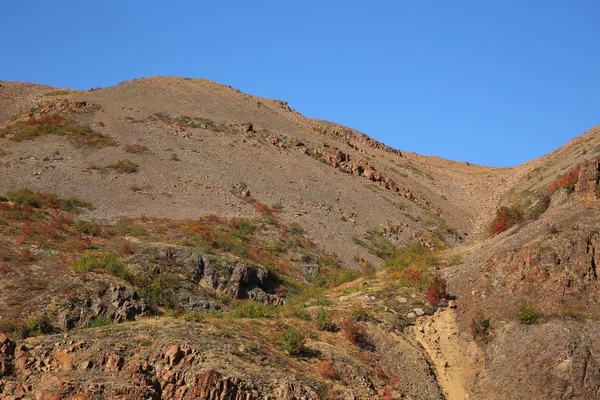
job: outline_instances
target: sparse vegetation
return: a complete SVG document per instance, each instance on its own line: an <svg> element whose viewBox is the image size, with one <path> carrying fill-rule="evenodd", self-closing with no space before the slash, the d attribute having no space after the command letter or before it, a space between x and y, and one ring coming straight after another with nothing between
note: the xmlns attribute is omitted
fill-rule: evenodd
<svg viewBox="0 0 600 400"><path fill-rule="evenodd" d="M106 326L111 324L112 322L109 317L102 316L98 316L89 322L86 326L86 328L94 328Z"/></svg>
<svg viewBox="0 0 600 400"><path fill-rule="evenodd" d="M330 314L328 313L321 307L318 312L316 316L316 325L318 330L323 331L335 332L337 329L336 325L333 322Z"/></svg>
<svg viewBox="0 0 600 400"><path fill-rule="evenodd" d="M145 146L137 144L132 144L134 145L126 145L123 147L124 151L128 153L139 154L148 154L150 153L149 149Z"/></svg>
<svg viewBox="0 0 600 400"><path fill-rule="evenodd" d="M334 380L338 378L338 373L332 361L330 360L323 360L319 365L319 374L324 378Z"/></svg>
<svg viewBox="0 0 600 400"><path fill-rule="evenodd" d="M490 319L485 317L483 314L478 314L472 318L470 330L471 336L476 340L482 340L487 338L491 334L492 328Z"/></svg>
<svg viewBox="0 0 600 400"><path fill-rule="evenodd" d="M558 189L562 188L568 191L569 193L573 191L578 180L581 168L580 166L576 166L576 167L572 169L563 175L562 175L545 188L551 193L555 193Z"/></svg>
<svg viewBox="0 0 600 400"><path fill-rule="evenodd" d="M78 148L85 147L96 147L113 146L117 144L110 138L95 131L90 127L86 125L80 125L74 121L64 117L58 113L54 113L30 119L26 121L22 120L6 126L0 130L0 135L7 136L12 140L18 142L26 140L31 140L37 137L47 135L54 135L66 137L73 146Z"/></svg>
<svg viewBox="0 0 600 400"><path fill-rule="evenodd" d="M72 263L72 267L75 271L79 272L102 271L120 278L127 281L131 281L132 275L127 266L118 255L112 253L96 251L88 251Z"/></svg>
<svg viewBox="0 0 600 400"><path fill-rule="evenodd" d="M303 353L306 340L306 336L299 328L292 326L286 325L284 328L284 332L280 338L280 342L283 348L289 355L294 356L298 356Z"/></svg>
<svg viewBox="0 0 600 400"><path fill-rule="evenodd" d="M519 304L517 307L517 311L516 318L521 324L530 325L537 323L542 316L541 312L536 309L534 305L530 304Z"/></svg>
<svg viewBox="0 0 600 400"><path fill-rule="evenodd" d="M261 303L250 301L241 304L231 309L230 313L228 315L232 318L267 318L272 315L274 310L272 306L268 306Z"/></svg>
<svg viewBox="0 0 600 400"><path fill-rule="evenodd" d="M498 234L507 230L513 226L523 221L523 214L521 210L515 207L509 207L503 206L497 209L495 217L491 223L488 230L489 230L490 234L494 235Z"/></svg>
<svg viewBox="0 0 600 400"><path fill-rule="evenodd" d="M359 346L366 341L366 334L363 327L353 318L344 318L342 323L341 328L346 338L354 345Z"/></svg>
<svg viewBox="0 0 600 400"><path fill-rule="evenodd" d="M128 160L120 160L115 163L107 166L107 168L112 169L117 172L122 174L124 173L129 174L133 174L139 172L139 165L136 164Z"/></svg>
<svg viewBox="0 0 600 400"><path fill-rule="evenodd" d="M26 320L25 325L25 331L23 336L27 337L27 336L52 333L53 329L49 317L45 314L30 317Z"/></svg>

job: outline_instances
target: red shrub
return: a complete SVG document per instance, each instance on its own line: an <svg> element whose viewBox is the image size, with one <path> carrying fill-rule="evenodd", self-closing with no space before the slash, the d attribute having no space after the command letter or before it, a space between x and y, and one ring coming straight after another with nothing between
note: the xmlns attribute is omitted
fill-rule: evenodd
<svg viewBox="0 0 600 400"><path fill-rule="evenodd" d="M359 325L356 321L345 318L341 325L342 330L349 341L353 344L357 346L364 342L365 338L365 332L361 325Z"/></svg>
<svg viewBox="0 0 600 400"><path fill-rule="evenodd" d="M328 360L322 360L319 366L319 372L322 377L328 379L335 379L338 377L338 373L332 361Z"/></svg>
<svg viewBox="0 0 600 400"><path fill-rule="evenodd" d="M83 244L84 248L88 249L92 247L92 239L89 237L85 237L83 240Z"/></svg>
<svg viewBox="0 0 600 400"><path fill-rule="evenodd" d="M128 245L130 244L125 244L122 250L123 254L130 255L132 255L134 253L132 248Z"/></svg>
<svg viewBox="0 0 600 400"><path fill-rule="evenodd" d="M569 191L573 191L577 182L579 178L580 170L580 166L577 166L565 174L559 177L545 188L552 193L561 188L565 188Z"/></svg>
<svg viewBox="0 0 600 400"><path fill-rule="evenodd" d="M433 306L437 306L441 300L445 299L447 295L446 290L446 284L444 280L439 276L435 276L433 281L429 287L427 291L427 295L429 303Z"/></svg>
<svg viewBox="0 0 600 400"><path fill-rule="evenodd" d="M27 262L31 261L33 260L33 256L30 250L26 249L25 249L21 251L20 261L21 260Z"/></svg>
<svg viewBox="0 0 600 400"><path fill-rule="evenodd" d="M523 219L523 215L521 211L513 207L510 208L505 206L503 206L497 209L495 218L491 223L489 227L489 232L494 235L502 232L507 230L514 225L522 221Z"/></svg>
<svg viewBox="0 0 600 400"><path fill-rule="evenodd" d="M216 215L212 214L210 214L205 218L206 222L210 222L220 224L222 223L222 221L220 217Z"/></svg>
<svg viewBox="0 0 600 400"><path fill-rule="evenodd" d="M257 202L256 202L254 206L256 211L260 213L265 215L272 216L274 212L274 209L271 208L267 205L263 203Z"/></svg>

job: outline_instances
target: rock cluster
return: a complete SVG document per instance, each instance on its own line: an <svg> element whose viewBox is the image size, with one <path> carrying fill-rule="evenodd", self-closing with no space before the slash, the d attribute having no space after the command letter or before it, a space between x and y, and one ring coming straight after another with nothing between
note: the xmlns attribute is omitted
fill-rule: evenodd
<svg viewBox="0 0 600 400"><path fill-rule="evenodd" d="M358 144L367 146L372 149L382 150L395 155L402 156L401 150L394 149L376 140L375 140L364 134L347 128L336 127L332 126L323 127L322 125L314 124L312 128L324 134L328 134L333 136L342 138L347 145L356 150L360 151Z"/></svg>
<svg viewBox="0 0 600 400"><path fill-rule="evenodd" d="M45 115L62 112L77 112L91 105L85 101L74 101L67 99L63 99L59 101L47 101L40 103L35 106L28 109L25 113L24 121L30 120L38 118Z"/></svg>
<svg viewBox="0 0 600 400"><path fill-rule="evenodd" d="M112 321L117 323L134 320L138 316L154 314L154 311L147 302L138 295L132 287L124 285L110 284L110 285L100 288L96 295L81 299L71 301L69 305L59 313L57 320L58 328L65 330L83 327L96 318L101 317L107 317Z"/></svg>
<svg viewBox="0 0 600 400"><path fill-rule="evenodd" d="M268 304L281 305L285 302L285 298L271 293L277 286L275 279L267 269L259 266L250 266L243 262L221 260L221 261L212 260L200 253L182 248L169 247L161 251L161 257L171 270L181 273L194 283L202 287L208 288L228 295L236 299L249 299Z"/></svg>

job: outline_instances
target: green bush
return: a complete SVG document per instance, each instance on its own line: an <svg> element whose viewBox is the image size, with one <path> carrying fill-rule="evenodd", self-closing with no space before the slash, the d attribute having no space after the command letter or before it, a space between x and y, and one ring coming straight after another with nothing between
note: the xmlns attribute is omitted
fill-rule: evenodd
<svg viewBox="0 0 600 400"><path fill-rule="evenodd" d="M285 330L280 338L280 342L283 348L288 354L292 356L296 356L301 355L304 350L306 339L305 334L299 329L295 327L291 326L285 326Z"/></svg>
<svg viewBox="0 0 600 400"><path fill-rule="evenodd" d="M395 253L391 258L387 259L383 265L386 268L395 269L399 269L411 266L419 268L428 268L439 264L439 255L437 251L428 248L417 243L412 245L412 246L398 250Z"/></svg>
<svg viewBox="0 0 600 400"><path fill-rule="evenodd" d="M6 198L11 201L21 205L23 204L27 204L32 207L39 208L43 206L44 202L40 193L35 193L29 190L25 189L19 189L19 190L6 193Z"/></svg>
<svg viewBox="0 0 600 400"><path fill-rule="evenodd" d="M126 220L122 220L117 222L114 226L117 232L126 235L136 236L141 236L145 234L146 230L141 226L137 225L130 221Z"/></svg>
<svg viewBox="0 0 600 400"><path fill-rule="evenodd" d="M297 318L302 320L309 321L312 319L310 312L303 308L294 308L291 313L293 316Z"/></svg>
<svg viewBox="0 0 600 400"><path fill-rule="evenodd" d="M170 290L170 286L174 283L172 277L165 274L162 274L166 276L150 275L144 282L142 287L139 291L140 296L159 306L171 308L175 307L176 303L175 299L174 299Z"/></svg>
<svg viewBox="0 0 600 400"><path fill-rule="evenodd" d="M27 319L25 323L26 335L24 336L29 336L33 334L47 334L52 332L53 330L49 317L45 314L34 316Z"/></svg>
<svg viewBox="0 0 600 400"><path fill-rule="evenodd" d="M316 316L316 323L317 329L321 330L322 331L328 331L333 332L336 330L336 326L332 321L331 317L322 307L318 312Z"/></svg>
<svg viewBox="0 0 600 400"><path fill-rule="evenodd" d="M112 323L112 321L110 318L103 316L99 316L89 322L86 326L86 328L93 328L100 327L108 325Z"/></svg>
<svg viewBox="0 0 600 400"><path fill-rule="evenodd" d="M314 306L318 306L322 307L331 305L333 302L332 300L325 298L319 298L314 300L308 304L309 307Z"/></svg>
<svg viewBox="0 0 600 400"><path fill-rule="evenodd" d="M118 255L106 252L89 251L86 252L79 258L72 263L73 269L77 272L86 272L100 270L127 281L132 281L132 275L127 266Z"/></svg>
<svg viewBox="0 0 600 400"><path fill-rule="evenodd" d="M268 306L254 301L250 301L239 305L232 308L229 314L230 318L269 318L272 314L274 310L272 306Z"/></svg>
<svg viewBox="0 0 600 400"><path fill-rule="evenodd" d="M531 304L521 304L517 306L517 312L516 317L518 321L522 324L531 325L536 323L543 315Z"/></svg>
<svg viewBox="0 0 600 400"><path fill-rule="evenodd" d="M188 312L183 314L182 318L184 321L191 322L197 322L195 323L203 322L204 318L204 314L197 312Z"/></svg>

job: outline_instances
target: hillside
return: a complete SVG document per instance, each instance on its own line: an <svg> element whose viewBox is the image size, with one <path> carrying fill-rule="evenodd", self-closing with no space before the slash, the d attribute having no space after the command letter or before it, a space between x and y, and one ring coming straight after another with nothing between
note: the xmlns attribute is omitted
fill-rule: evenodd
<svg viewBox="0 0 600 400"><path fill-rule="evenodd" d="M596 127L553 153L520 166L498 169L395 150L349 127L302 116L283 101L256 97L210 81L172 77L153 77L124 82L107 89L78 91L25 83L0 81L0 271L4 287L0 298L0 394L17 398L73 398L330 399L455 398L591 398L598 395L597 331L598 165L600 131ZM489 233L490 223L502 205L515 217L510 226ZM530 325L517 323L516 309L525 306L544 316ZM487 322L481 333L473 332L473 321Z"/></svg>

